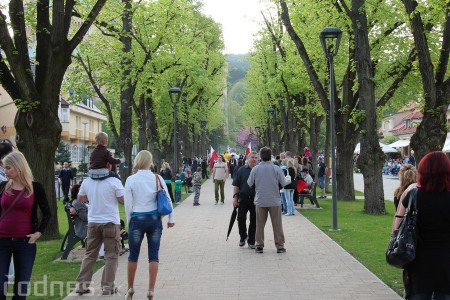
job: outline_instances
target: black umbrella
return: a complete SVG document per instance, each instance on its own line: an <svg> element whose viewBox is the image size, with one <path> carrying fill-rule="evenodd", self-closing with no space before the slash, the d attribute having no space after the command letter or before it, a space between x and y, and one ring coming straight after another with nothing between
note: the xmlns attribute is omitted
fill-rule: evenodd
<svg viewBox="0 0 450 300"><path fill-rule="evenodd" d="M226 239L227 241L230 234L237 217L237 207L234 207L231 217L229 226L227 235L227 239Z"/></svg>

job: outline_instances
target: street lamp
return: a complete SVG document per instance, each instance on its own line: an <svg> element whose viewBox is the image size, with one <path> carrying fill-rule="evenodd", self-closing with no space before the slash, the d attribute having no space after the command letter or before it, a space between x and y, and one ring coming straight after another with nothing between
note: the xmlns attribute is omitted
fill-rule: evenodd
<svg viewBox="0 0 450 300"><path fill-rule="evenodd" d="M177 150L176 125L176 117L177 105L180 99L181 95L181 89L178 87L170 87L169 92L170 98L173 105L173 110L174 108L173 115L174 119L173 120L173 165L172 169L176 171L178 167L177 162ZM176 95L175 101L174 98L173 94L177 94Z"/></svg>
<svg viewBox="0 0 450 300"><path fill-rule="evenodd" d="M207 123L207 120L202 119L201 121L200 119L200 123L202 130L202 139L200 149L201 157L203 156L203 152L205 149L204 150L205 138L205 127Z"/></svg>
<svg viewBox="0 0 450 300"><path fill-rule="evenodd" d="M342 31L336 27L328 27L323 29L319 36L323 50L329 63L330 83L330 116L331 138L331 147L332 169L332 216L333 226L332 230L338 230L337 217L336 177L336 155L335 132L335 111L334 107L335 99L335 86L334 63L334 58L337 54L342 35Z"/></svg>
<svg viewBox="0 0 450 300"><path fill-rule="evenodd" d="M269 149L270 147L273 151L272 146L272 142L273 138L272 134L272 124L273 116L275 112L274 108L272 107L267 110L267 111L269 118L269 125L268 123L269 129Z"/></svg>

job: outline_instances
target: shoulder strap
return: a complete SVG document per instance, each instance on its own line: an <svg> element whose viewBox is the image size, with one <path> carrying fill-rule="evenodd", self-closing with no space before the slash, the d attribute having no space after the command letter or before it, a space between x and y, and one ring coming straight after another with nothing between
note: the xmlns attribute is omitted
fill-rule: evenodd
<svg viewBox="0 0 450 300"><path fill-rule="evenodd" d="M400 226L398 229L397 239L399 239L403 231L404 226L405 228L406 223L405 218L410 214L414 214L412 213L417 212L416 204L416 200L417 188L415 188L410 191L410 192L408 200L408 205L406 209L403 221L402 221ZM412 205L412 209L411 211L411 207Z"/></svg>
<svg viewBox="0 0 450 300"><path fill-rule="evenodd" d="M12 203L8 208L6 211L4 211L0 217L0 221L2 220L13 207L21 196L22 196L25 191L25 187L16 197Z"/></svg>
<svg viewBox="0 0 450 300"><path fill-rule="evenodd" d="M160 181L159 177L156 173L155 175L156 179L156 189L158 192L160 187L162 190L162 185Z"/></svg>

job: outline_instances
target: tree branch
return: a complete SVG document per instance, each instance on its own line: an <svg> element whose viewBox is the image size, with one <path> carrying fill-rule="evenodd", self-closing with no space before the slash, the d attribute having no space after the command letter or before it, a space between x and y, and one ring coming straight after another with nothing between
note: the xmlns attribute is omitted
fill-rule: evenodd
<svg viewBox="0 0 450 300"><path fill-rule="evenodd" d="M83 39L93 22L96 18L100 12L106 2L106 0L98 0L88 15L86 19L82 25L73 37L69 42L68 45L68 50L67 48L68 53L72 53L78 45Z"/></svg>
<svg viewBox="0 0 450 300"><path fill-rule="evenodd" d="M450 2L447 0L445 19L443 34L443 39L440 54L439 61L436 72L436 85L439 86L443 83L447 71L449 59L450 49Z"/></svg>
<svg viewBox="0 0 450 300"><path fill-rule="evenodd" d="M325 110L329 110L329 102L325 91L320 81L313 65L308 55L305 47L302 41L295 31L292 25L290 20L288 8L285 0L280 0L281 12L281 18L286 29L294 43L305 66L307 72L316 92L319 96L323 107Z"/></svg>
<svg viewBox="0 0 450 300"><path fill-rule="evenodd" d="M376 104L377 107L381 107L385 105L388 101L394 94L396 90L400 87L400 85L408 74L409 74L413 67L413 63L418 56L414 48L410 53L407 60L406 64L402 66L394 65L388 73L388 75L396 76L396 77L391 85L379 100Z"/></svg>

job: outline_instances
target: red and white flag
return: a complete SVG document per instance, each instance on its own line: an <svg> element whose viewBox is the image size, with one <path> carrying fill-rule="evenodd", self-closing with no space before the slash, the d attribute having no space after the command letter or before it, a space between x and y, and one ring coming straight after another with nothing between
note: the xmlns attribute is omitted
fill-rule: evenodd
<svg viewBox="0 0 450 300"><path fill-rule="evenodd" d="M211 152L210 161L210 169L212 169L214 165L214 163L218 156L214 149L213 149L211 145L210 154Z"/></svg>
<svg viewBox="0 0 450 300"><path fill-rule="evenodd" d="M250 154L252 150L251 149L251 142L250 142L245 152L246 155Z"/></svg>

